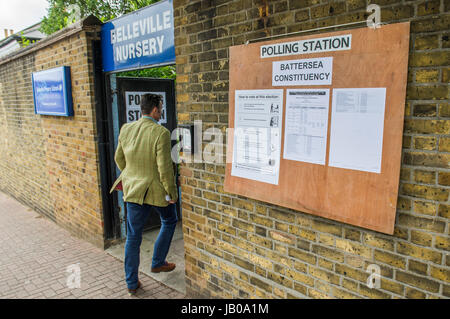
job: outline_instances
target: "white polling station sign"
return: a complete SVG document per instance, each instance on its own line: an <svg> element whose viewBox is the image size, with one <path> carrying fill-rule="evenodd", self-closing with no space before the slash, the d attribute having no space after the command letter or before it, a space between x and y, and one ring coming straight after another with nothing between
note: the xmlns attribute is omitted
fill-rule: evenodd
<svg viewBox="0 0 450 319"><path fill-rule="evenodd" d="M125 91L126 105L126 117L127 123L133 122L139 120L142 115L141 113L140 102L142 95L150 93L155 94L162 95L163 99L163 105L161 118L159 122L161 124L167 123L166 108L166 96L165 92L151 92L129 91Z"/></svg>
<svg viewBox="0 0 450 319"><path fill-rule="evenodd" d="M268 58L282 56L305 54L346 50L351 50L351 34L344 35L312 39L289 42L278 43L260 46L260 54L261 58Z"/></svg>

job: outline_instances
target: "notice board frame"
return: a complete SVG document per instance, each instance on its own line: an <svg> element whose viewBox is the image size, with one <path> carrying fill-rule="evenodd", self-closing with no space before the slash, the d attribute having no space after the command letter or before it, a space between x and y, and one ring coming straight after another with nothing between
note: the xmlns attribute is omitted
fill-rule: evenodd
<svg viewBox="0 0 450 319"><path fill-rule="evenodd" d="M395 221L400 172L409 50L410 22L383 25L379 28L362 28L303 36L282 39L230 47L229 88L229 128L234 128L235 116L235 90L284 89L284 99L280 171L278 185L274 185L231 175L233 148L233 137L228 138L224 191L231 193L353 225L387 234L393 234ZM386 88L386 93L381 172L375 173L333 167L329 167L330 133L333 88ZM325 165L320 165L283 159L285 134L286 89L302 89L330 88L330 96L328 120L326 159ZM272 86L272 62L303 59L333 56L332 85L296 86ZM351 50L292 55L269 58L260 58L260 47L264 45L342 35L352 34Z"/></svg>

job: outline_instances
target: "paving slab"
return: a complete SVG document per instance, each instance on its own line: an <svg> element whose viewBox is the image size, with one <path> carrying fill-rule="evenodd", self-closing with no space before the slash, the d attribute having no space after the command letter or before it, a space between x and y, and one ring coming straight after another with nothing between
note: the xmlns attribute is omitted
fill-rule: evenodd
<svg viewBox="0 0 450 319"><path fill-rule="evenodd" d="M0 259L0 299L34 298L51 299L128 299L132 298L145 299L163 298L168 299L178 299L185 298L184 294L141 272L139 276L143 286L135 296L129 297L126 287L123 262L91 244L73 236L65 229L4 193L0 192ZM75 276L79 269L79 287ZM176 243L173 250L181 253Z"/></svg>

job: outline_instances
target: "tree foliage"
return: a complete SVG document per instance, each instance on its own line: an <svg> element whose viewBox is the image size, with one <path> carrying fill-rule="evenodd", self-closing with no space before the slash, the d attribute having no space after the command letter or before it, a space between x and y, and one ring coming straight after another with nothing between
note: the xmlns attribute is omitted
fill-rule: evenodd
<svg viewBox="0 0 450 319"><path fill-rule="evenodd" d="M48 11L42 22L41 29L42 32L48 35L53 33L75 22L92 14L104 22L127 13L131 12L157 2L160 0L74 0L47 0L49 4Z"/></svg>
<svg viewBox="0 0 450 319"><path fill-rule="evenodd" d="M175 66L169 65L171 66L158 67L150 69L146 69L129 71L121 72L116 75L120 76L139 77L163 78L174 79L175 79L176 75Z"/></svg>
<svg viewBox="0 0 450 319"><path fill-rule="evenodd" d="M32 43L31 40L26 37L25 37L23 32L20 32L21 40L19 42L21 46L22 47L26 47L30 45ZM34 40L33 42L35 42Z"/></svg>
<svg viewBox="0 0 450 319"><path fill-rule="evenodd" d="M47 15L43 20L41 26L41 31L48 35L60 30L69 25L92 14L104 22L111 20L122 15L139 9L157 2L160 0L71 0L47 0L49 4ZM166 78L175 79L176 75L174 66L165 66L156 68L123 72L119 73L118 76L148 77L159 78Z"/></svg>

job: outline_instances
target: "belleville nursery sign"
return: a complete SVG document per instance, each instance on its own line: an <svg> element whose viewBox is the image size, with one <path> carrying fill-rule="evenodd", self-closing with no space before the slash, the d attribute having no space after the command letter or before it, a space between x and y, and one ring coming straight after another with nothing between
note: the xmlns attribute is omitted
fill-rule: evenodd
<svg viewBox="0 0 450 319"><path fill-rule="evenodd" d="M172 0L166 0L136 11L105 23L102 27L101 34L101 38L103 62L103 71L107 72L119 70L134 69L151 65L165 65L175 63L173 8Z"/></svg>

